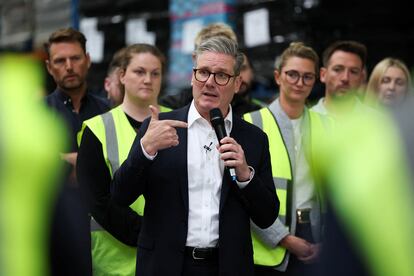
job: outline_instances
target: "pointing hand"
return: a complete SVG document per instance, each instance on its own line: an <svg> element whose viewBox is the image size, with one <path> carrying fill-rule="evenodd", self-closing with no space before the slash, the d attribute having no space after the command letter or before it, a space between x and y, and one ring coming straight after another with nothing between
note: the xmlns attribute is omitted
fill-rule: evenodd
<svg viewBox="0 0 414 276"><path fill-rule="evenodd" d="M187 123L182 121L174 120L159 120L159 110L154 106L150 105L149 107L151 111L151 120L149 124L148 128L145 134L142 139L142 144L146 152L150 155L154 155L160 150L179 145L179 141L176 129L178 127L187 128Z"/></svg>

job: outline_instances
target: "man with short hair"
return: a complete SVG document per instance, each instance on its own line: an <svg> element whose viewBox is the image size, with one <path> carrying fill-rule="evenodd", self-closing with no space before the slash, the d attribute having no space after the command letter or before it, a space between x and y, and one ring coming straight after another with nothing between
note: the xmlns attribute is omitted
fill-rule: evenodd
<svg viewBox="0 0 414 276"><path fill-rule="evenodd" d="M357 111L363 109L363 105L359 100L354 93L364 82L366 73L365 70L367 51L365 45L355 41L336 41L327 48L323 54L323 66L320 70L320 81L325 84L325 97L321 98L317 104L311 110L324 114L328 114L334 117L338 112L337 108L346 108L349 110ZM340 106L335 103L340 102Z"/></svg>
<svg viewBox="0 0 414 276"><path fill-rule="evenodd" d="M76 137L77 133L81 128L83 121L99 114L106 112L109 108L107 101L92 94L87 91L86 77L91 63L89 55L86 51L86 38L82 33L72 28L68 28L58 30L51 34L45 46L48 57L46 61L46 66L49 73L53 78L57 87L54 92L46 97L46 101L49 106L60 114L66 122L71 135L70 138L70 153L62 153L61 157L71 165L73 169L69 179L75 186L76 180L75 167L77 155L77 142Z"/></svg>
<svg viewBox="0 0 414 276"><path fill-rule="evenodd" d="M194 40L194 50L204 41L212 37L222 36L232 40L237 43L237 38L235 33L231 27L227 24L219 22L220 23L212 23L207 25L200 30L197 34ZM160 98L160 104L164 105L170 108L175 109L185 106L191 102L193 98L192 91L192 87L187 87L178 93L179 94L167 95ZM192 58L194 61L194 52Z"/></svg>
<svg viewBox="0 0 414 276"><path fill-rule="evenodd" d="M121 64L125 50L125 48L121 48L121 49L115 52L110 63L108 67L107 74L104 80L104 88L107 94L107 98L109 101L112 108L120 105L123 101L124 95L125 93L124 88L120 81Z"/></svg>
<svg viewBox="0 0 414 276"><path fill-rule="evenodd" d="M219 275L253 275L253 253L250 232L250 219L260 227L265 228L271 225L277 217L279 204L273 183L267 136L258 128L234 116L230 103L241 82L239 74L243 59L235 41L219 35L202 42L195 52L193 76L193 101L185 107L171 112L158 114L157 110L151 105L152 116L144 121L133 144L128 157L115 173L113 183L113 200L119 205L128 206L141 195L146 199L141 231L139 232L136 275L142 276L175 275L189 276L194 275L214 276ZM224 117L223 127L229 135L218 141L210 120L210 110L219 108ZM225 167L234 169L235 179L231 177L229 171Z"/></svg>
<svg viewBox="0 0 414 276"><path fill-rule="evenodd" d="M247 56L243 52L243 63L241 67L240 75L241 79L241 85L239 91L235 95L231 103L233 110L235 114L241 117L243 114L261 109L265 105L257 100L252 98L251 91L252 93L252 86L254 82L254 74L253 69L249 60Z"/></svg>

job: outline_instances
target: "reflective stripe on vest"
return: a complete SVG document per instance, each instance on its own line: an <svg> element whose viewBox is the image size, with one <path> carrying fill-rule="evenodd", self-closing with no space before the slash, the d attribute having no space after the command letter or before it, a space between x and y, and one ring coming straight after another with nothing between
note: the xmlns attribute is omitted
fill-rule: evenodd
<svg viewBox="0 0 414 276"><path fill-rule="evenodd" d="M108 112L85 121L84 125L88 126L102 144L102 148L105 161L110 171L111 178L113 174L127 157L133 142L137 134L130 124L120 105ZM142 194L130 207L140 215L143 215L145 200ZM96 222L91 220L91 231L105 230ZM160 112L169 112L171 109L161 106L160 107ZM82 129L82 134L83 132L84 126Z"/></svg>
<svg viewBox="0 0 414 276"><path fill-rule="evenodd" d="M272 174L274 182L276 188L276 192L280 202L279 220L289 228L291 217L290 219L291 212L290 208L291 204L291 192L292 169L289 155L278 124L271 111L267 108L264 108L260 110L252 113L245 114L244 119L262 129L269 137L269 150L271 154ZM272 249L259 240L252 231L252 237L254 252L254 263L259 265L270 266L276 266L282 263L286 255L286 250L284 247L278 246Z"/></svg>
<svg viewBox="0 0 414 276"><path fill-rule="evenodd" d="M111 112L107 112L107 113L101 115L102 117L103 122L105 131L106 139L106 146L105 144L107 155L107 159L109 160L109 164L111 172L111 176L113 177L113 172L115 172L119 167L119 158L118 141L113 116Z"/></svg>
<svg viewBox="0 0 414 276"><path fill-rule="evenodd" d="M120 157L118 146L125 146L125 144L119 145L114 119L114 115L116 116L120 116L124 115L125 116L120 106L119 109L113 112L108 112L101 115L103 122L105 130L106 140L106 154L108 162L107 163L111 170L111 175L113 178L113 173L118 169L120 165L120 161L122 162L128 157L129 150L133 143L129 147L129 148L127 153L125 157L125 151ZM160 106L160 112L165 112L172 111L168 107ZM125 129L122 133L130 136L131 132ZM135 130L132 141L135 139ZM120 110L123 114L119 114Z"/></svg>
<svg viewBox="0 0 414 276"><path fill-rule="evenodd" d="M92 217L90 217L90 230L91 232L96 231L102 231L104 230L102 226Z"/></svg>
<svg viewBox="0 0 414 276"><path fill-rule="evenodd" d="M78 140L80 141L85 127L88 126L101 143L104 158L110 173L111 177L127 157L134 141L136 136L136 132L131 125L127 117L120 106L119 106L106 113L92 118L84 122L82 129L79 135ZM135 247L128 246L119 241L106 231L92 217L90 223L91 236L93 271L93 275L135 275L136 253L137 251ZM140 215L143 215L145 201L142 194L130 207ZM160 111L165 112L164 107Z"/></svg>

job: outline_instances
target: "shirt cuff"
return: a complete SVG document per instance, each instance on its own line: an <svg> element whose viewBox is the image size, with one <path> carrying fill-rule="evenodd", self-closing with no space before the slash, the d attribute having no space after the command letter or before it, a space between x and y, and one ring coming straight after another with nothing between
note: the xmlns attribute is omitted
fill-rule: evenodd
<svg viewBox="0 0 414 276"><path fill-rule="evenodd" d="M250 175L248 180L246 181L241 182L236 179L236 182L240 189L241 189L247 186L253 178L255 173L255 171L253 167L249 166L248 166L250 170Z"/></svg>
<svg viewBox="0 0 414 276"><path fill-rule="evenodd" d="M142 144L142 137L140 141L141 148L145 157L149 160L151 161L154 160L155 157L157 156L158 152L154 153L156 154L154 155L153 156L148 154L145 150Z"/></svg>

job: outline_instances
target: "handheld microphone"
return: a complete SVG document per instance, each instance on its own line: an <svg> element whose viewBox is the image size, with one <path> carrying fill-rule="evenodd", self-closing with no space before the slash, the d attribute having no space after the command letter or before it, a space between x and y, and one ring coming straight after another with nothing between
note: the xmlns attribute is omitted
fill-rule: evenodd
<svg viewBox="0 0 414 276"><path fill-rule="evenodd" d="M220 140L227 136L227 134L225 128L223 116L219 108L214 108L210 110L210 121L215 131L218 140L221 146ZM236 181L236 176L235 169L230 167L231 168L227 167L233 181Z"/></svg>

